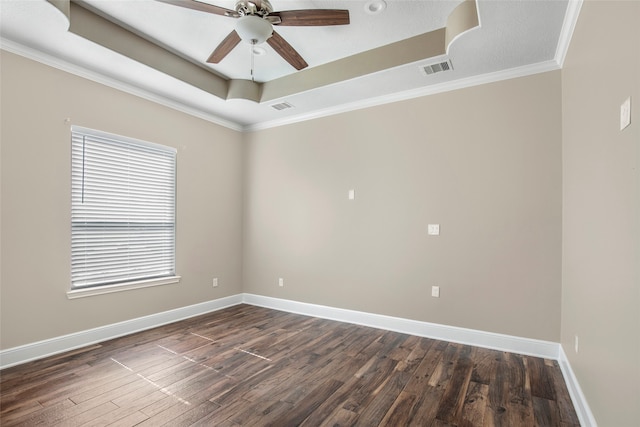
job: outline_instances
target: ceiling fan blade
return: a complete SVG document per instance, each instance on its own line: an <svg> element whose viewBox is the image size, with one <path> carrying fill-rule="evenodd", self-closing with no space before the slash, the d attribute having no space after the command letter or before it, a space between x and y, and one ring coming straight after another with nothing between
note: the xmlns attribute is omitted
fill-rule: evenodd
<svg viewBox="0 0 640 427"><path fill-rule="evenodd" d="M300 70L307 67L308 65L304 59L300 55L284 38L274 31L271 37L267 39L267 43L284 59L290 64L297 70Z"/></svg>
<svg viewBox="0 0 640 427"><path fill-rule="evenodd" d="M219 15L226 16L237 17L238 15L236 11L213 5L206 3L201 2L194 0L157 0L157 1L173 5L195 10L214 14Z"/></svg>
<svg viewBox="0 0 640 427"><path fill-rule="evenodd" d="M275 12L269 14L269 16L278 16L282 22L278 25L287 26L318 26L341 25L346 25L350 23L349 12L348 10L327 9L307 9L303 10L295 10Z"/></svg>
<svg viewBox="0 0 640 427"><path fill-rule="evenodd" d="M216 48L209 57L206 62L211 63L218 63L228 55L238 44L241 40L239 36L235 30L234 30L225 37L225 38Z"/></svg>

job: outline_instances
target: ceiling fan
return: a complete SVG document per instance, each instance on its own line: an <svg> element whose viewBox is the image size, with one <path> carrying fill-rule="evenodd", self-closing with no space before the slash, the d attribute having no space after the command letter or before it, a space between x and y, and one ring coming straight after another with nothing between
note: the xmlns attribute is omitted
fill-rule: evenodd
<svg viewBox="0 0 640 427"><path fill-rule="evenodd" d="M281 36L273 29L273 25L288 26L317 26L346 25L350 22L348 10L328 9L309 9L282 11L274 11L272 6L268 0L240 0L236 2L235 10L232 10L195 0L157 0L165 3L214 14L237 19L236 28L221 42L207 59L208 63L218 63L223 59L242 41L255 45L266 42L284 59L296 69L300 70L308 66L306 62L298 52Z"/></svg>

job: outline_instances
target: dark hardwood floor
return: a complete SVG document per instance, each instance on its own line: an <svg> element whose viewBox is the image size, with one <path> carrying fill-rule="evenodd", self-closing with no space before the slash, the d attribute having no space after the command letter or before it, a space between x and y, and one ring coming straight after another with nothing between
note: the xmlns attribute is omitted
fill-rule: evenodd
<svg viewBox="0 0 640 427"><path fill-rule="evenodd" d="M5 426L162 426L348 426L576 426L578 422L560 370L556 361L451 343L245 305L238 305L224 310L3 370L0 374L0 425Z"/></svg>

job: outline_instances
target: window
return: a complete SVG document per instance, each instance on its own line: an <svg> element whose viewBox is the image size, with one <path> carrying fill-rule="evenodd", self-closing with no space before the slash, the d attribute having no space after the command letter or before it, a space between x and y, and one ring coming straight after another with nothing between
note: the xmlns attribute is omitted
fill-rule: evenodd
<svg viewBox="0 0 640 427"><path fill-rule="evenodd" d="M72 290L118 285L151 283L154 279L175 277L175 204L176 150L172 148L79 127L72 126L72 191L71 274Z"/></svg>

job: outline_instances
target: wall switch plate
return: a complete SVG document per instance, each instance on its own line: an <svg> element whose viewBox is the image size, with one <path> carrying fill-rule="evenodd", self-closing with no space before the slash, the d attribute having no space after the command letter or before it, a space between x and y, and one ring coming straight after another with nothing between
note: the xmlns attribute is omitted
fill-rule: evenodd
<svg viewBox="0 0 640 427"><path fill-rule="evenodd" d="M218 278L213 278L212 285L214 288L217 287L218 287Z"/></svg>
<svg viewBox="0 0 640 427"><path fill-rule="evenodd" d="M355 198L355 191L354 189L350 189L348 192L348 199L350 200L354 200Z"/></svg>
<svg viewBox="0 0 640 427"><path fill-rule="evenodd" d="M631 121L631 100L629 96L621 105L620 112L620 130L622 130L629 126Z"/></svg>
<svg viewBox="0 0 640 427"><path fill-rule="evenodd" d="M440 233L440 225L438 224L428 224L428 235L439 235Z"/></svg>
<svg viewBox="0 0 640 427"><path fill-rule="evenodd" d="M279 278L278 281L278 286L283 287L284 285L284 280L283 278Z"/></svg>
<svg viewBox="0 0 640 427"><path fill-rule="evenodd" d="M439 298L440 294L440 291L439 286L432 286L432 290L431 295L432 297Z"/></svg>
<svg viewBox="0 0 640 427"><path fill-rule="evenodd" d="M579 347L579 340L577 334L575 337L574 345L575 349L575 353L578 353Z"/></svg>

